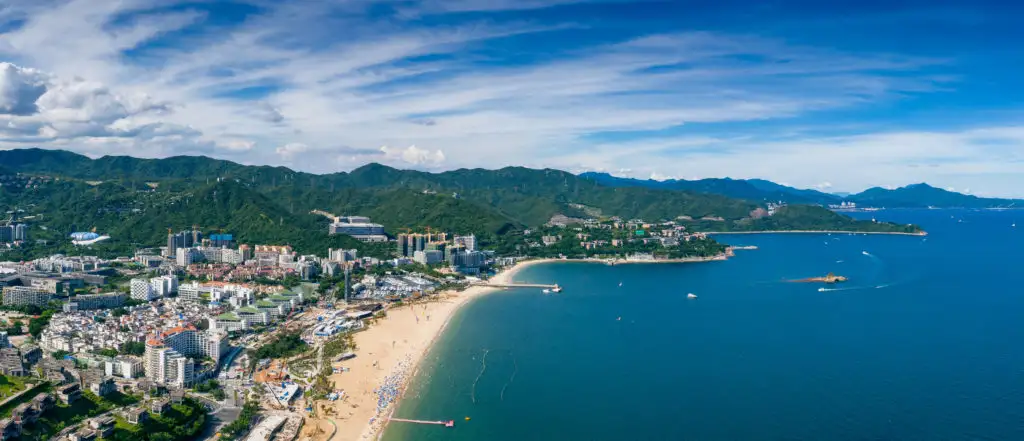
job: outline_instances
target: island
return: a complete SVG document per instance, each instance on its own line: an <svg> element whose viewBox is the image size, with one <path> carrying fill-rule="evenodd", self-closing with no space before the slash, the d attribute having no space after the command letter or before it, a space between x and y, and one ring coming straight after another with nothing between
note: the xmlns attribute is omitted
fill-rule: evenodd
<svg viewBox="0 0 1024 441"><path fill-rule="evenodd" d="M845 276L836 275L830 272L826 276L822 277L814 277L806 278L802 279L792 280L792 282L801 283L819 283L834 284L844 282L848 280Z"/></svg>

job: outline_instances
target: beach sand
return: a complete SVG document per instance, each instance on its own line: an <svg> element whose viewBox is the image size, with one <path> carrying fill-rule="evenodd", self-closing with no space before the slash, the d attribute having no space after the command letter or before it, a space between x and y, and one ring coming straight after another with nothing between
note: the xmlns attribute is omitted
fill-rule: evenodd
<svg viewBox="0 0 1024 441"><path fill-rule="evenodd" d="M356 358L339 364L350 370L330 376L336 388L345 391L344 399L333 402L322 401L317 403L317 419L307 420L307 424L318 424L326 420L333 420L337 426L337 432L332 438L329 431L311 437L316 440L375 440L381 434L386 418L397 403L391 402L384 408L378 409L379 397L375 390L382 386L395 391L399 396L434 342L457 311L474 299L496 290L488 287L474 286L460 292L441 293L410 305L389 309L386 317L379 319L365 331L355 334ZM523 268L552 260L533 260L519 263L493 277L489 282L499 284L512 282L515 274Z"/></svg>

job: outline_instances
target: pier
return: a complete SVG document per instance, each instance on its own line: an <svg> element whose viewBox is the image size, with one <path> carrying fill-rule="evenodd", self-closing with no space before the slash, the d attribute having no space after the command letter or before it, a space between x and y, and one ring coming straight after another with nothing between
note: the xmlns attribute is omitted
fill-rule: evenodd
<svg viewBox="0 0 1024 441"><path fill-rule="evenodd" d="M403 422L419 424L439 425L443 425L446 427L454 427L454 420L440 421L434 421L420 420L397 418L389 418L389 421L396 422Z"/></svg>
<svg viewBox="0 0 1024 441"><path fill-rule="evenodd" d="M494 283L480 282L478 283L474 283L473 286L481 286L499 288L531 288L554 289L560 289L560 286L557 284L541 284L519 283L508 283L500 284Z"/></svg>

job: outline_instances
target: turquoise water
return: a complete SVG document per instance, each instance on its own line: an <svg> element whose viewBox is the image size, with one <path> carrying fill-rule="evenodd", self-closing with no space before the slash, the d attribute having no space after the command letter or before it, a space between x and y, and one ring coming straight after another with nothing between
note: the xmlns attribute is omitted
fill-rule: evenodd
<svg viewBox="0 0 1024 441"><path fill-rule="evenodd" d="M728 261L697 264L618 265L559 263L531 267L518 274L517 281L558 282L567 288L560 295L546 295L529 288L487 295L462 309L434 349L395 416L422 419L456 419L456 428L394 423L384 435L389 440L1024 440L1024 290L1018 277L1024 267L1024 212L930 211L874 212L874 217L921 224L931 233L928 237L825 235L760 235L720 237L729 244L759 246ZM783 282L833 272L852 278L837 291L818 292L819 285ZM687 300L690 291L700 298Z"/></svg>

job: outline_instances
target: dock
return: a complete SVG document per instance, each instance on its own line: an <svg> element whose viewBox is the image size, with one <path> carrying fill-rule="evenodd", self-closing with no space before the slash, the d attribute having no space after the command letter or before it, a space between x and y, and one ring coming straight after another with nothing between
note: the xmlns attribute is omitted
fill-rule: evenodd
<svg viewBox="0 0 1024 441"><path fill-rule="evenodd" d="M558 284L541 284L519 283L513 283L499 284L493 283L482 282L478 283L474 283L473 286L481 286L499 288L531 288L554 289L560 288Z"/></svg>
<svg viewBox="0 0 1024 441"><path fill-rule="evenodd" d="M454 420L438 421L419 420L398 418L392 418L394 417L390 418L389 417L389 421L396 422L402 422L418 424L439 425L443 425L446 427L454 427Z"/></svg>

